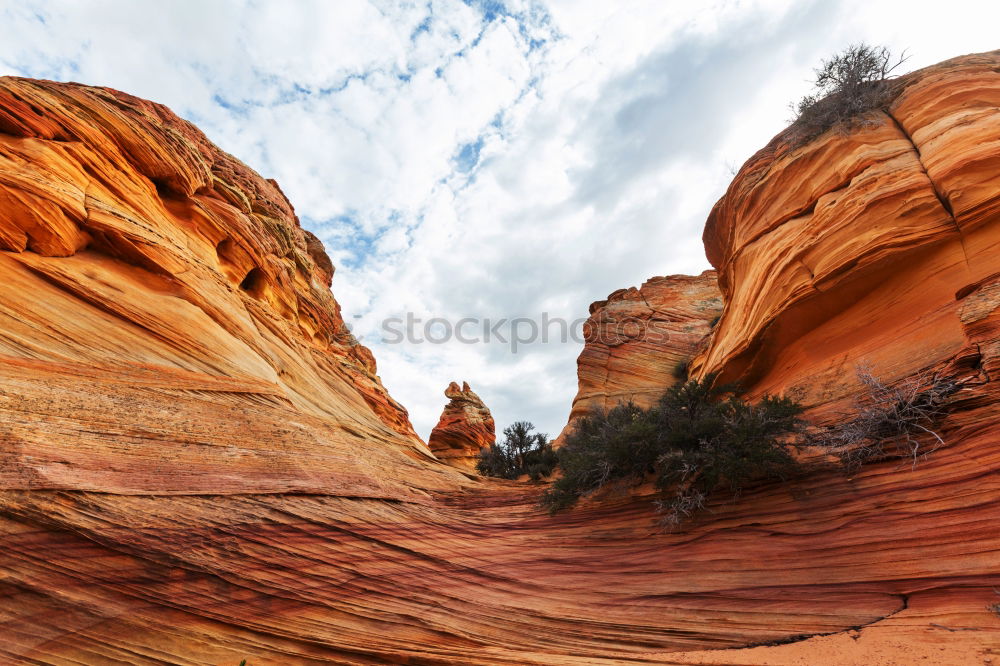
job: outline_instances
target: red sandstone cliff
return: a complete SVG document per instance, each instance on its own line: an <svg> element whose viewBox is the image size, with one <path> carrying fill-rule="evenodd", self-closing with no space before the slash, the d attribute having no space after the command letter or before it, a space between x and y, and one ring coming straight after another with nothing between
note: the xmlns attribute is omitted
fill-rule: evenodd
<svg viewBox="0 0 1000 666"><path fill-rule="evenodd" d="M887 113L876 113L877 126L845 134L835 129L796 149L783 133L747 162L711 213L704 235L707 253L716 269L725 307L718 325L697 346L691 374L721 373L721 381L738 380L752 395L795 391L810 408L806 416L814 423L832 423L849 411L860 390L854 368L866 363L890 383L927 371L958 377L965 383L941 429L949 445L912 469L895 461L869 465L849 478L819 473L786 489L760 489L738 505L719 508L687 537L708 540L691 560L728 553L755 562L736 577L759 592L794 580L847 595L885 591L901 602L896 610L859 632L843 632L779 647L673 656L680 663L865 663L908 664L923 658L939 663L985 663L1000 645L998 619L985 610L1000 576L1000 531L991 517L1000 486L991 481L1000 471L998 390L994 382L1000 348L1000 182L1000 52L955 59L901 78L900 93ZM624 375L622 393L644 385L632 375ZM580 359L581 388L588 374L586 348ZM738 540L740 547L721 546L722 533ZM692 566L691 577L713 576L712 566L700 573ZM768 578L768 583L752 582L749 570ZM672 555L694 551L674 546ZM782 572L779 560L796 570Z"/></svg>
<svg viewBox="0 0 1000 666"><path fill-rule="evenodd" d="M579 390L573 401L569 421L556 442L561 442L579 419L600 409L607 410L622 402L630 401L647 408L686 372L684 368L721 314L722 303L714 271L706 271L699 276L676 275L650 278L638 289L633 287L616 291L603 301L597 301L590 306L590 316L585 326L585 346L577 360Z"/></svg>
<svg viewBox="0 0 1000 666"><path fill-rule="evenodd" d="M428 442L428 446L437 458L454 467L471 472L475 472L479 451L495 442L495 425L491 413L476 393L464 382L461 388L453 381L443 393L450 401L445 407L438 423L431 433Z"/></svg>
<svg viewBox="0 0 1000 666"><path fill-rule="evenodd" d="M7 324L0 332L0 353L10 361L30 362L37 377L47 370L88 383L129 382L135 372L168 389L258 395L259 401L321 417L333 415L364 428L400 433L416 449L423 449L403 409L382 389L371 353L351 336L328 289L334 269L317 237L301 229L292 208L274 181L265 180L208 142L200 131L162 106L106 89L3 77L0 87L0 248Z"/></svg>
<svg viewBox="0 0 1000 666"><path fill-rule="evenodd" d="M961 58L915 73L880 126L844 136L833 131L794 151L779 137L744 166L710 218L705 241L725 301L724 314L691 369L741 378L752 393L800 388L816 420L830 420L856 393L852 366L863 358L889 379L944 366L968 379L941 430L948 444L918 466L872 463L851 477L832 471L746 492L737 504L720 497L682 532L663 534L654 528L647 497L616 496L550 518L536 508L537 487L471 479L423 453L403 414L378 385L370 357L347 336L325 284L332 271L277 189L210 145L199 132L161 107L107 90L5 78L0 86L0 447L0 660L16 663L257 664L355 663L518 664L678 663L695 664L970 664L998 658L1000 620L986 610L1000 584L998 400L1000 189L1000 56L999 52Z"/></svg>

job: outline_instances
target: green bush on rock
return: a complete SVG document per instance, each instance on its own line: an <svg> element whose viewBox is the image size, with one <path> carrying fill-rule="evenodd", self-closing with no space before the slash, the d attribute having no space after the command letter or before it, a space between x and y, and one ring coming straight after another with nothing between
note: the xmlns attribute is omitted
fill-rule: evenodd
<svg viewBox="0 0 1000 666"><path fill-rule="evenodd" d="M753 405L733 395L731 387L716 386L713 375L701 380L692 380L669 389L655 406L645 409L629 402L582 419L557 454L562 475L543 496L541 502L551 513L570 507L585 496L613 482L637 481L652 475L662 495L657 503L665 525L674 526L701 509L711 491L726 490L736 495L750 484L786 479L800 468L789 450L794 446L792 435L800 430L802 406L789 398L766 396Z"/></svg>
<svg viewBox="0 0 1000 666"><path fill-rule="evenodd" d="M534 425L526 421L518 421L504 429L505 440L501 443L494 443L480 452L476 468L479 473L488 476L510 479L515 479L524 474L528 474L532 480L536 481L551 474L557 462L557 457L545 433L533 433Z"/></svg>

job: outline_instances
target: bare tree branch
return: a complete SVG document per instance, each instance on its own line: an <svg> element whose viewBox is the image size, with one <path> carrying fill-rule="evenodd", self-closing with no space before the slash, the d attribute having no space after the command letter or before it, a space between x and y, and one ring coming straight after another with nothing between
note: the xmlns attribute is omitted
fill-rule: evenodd
<svg viewBox="0 0 1000 666"><path fill-rule="evenodd" d="M896 458L911 459L914 468L921 457L925 457L945 444L945 440L932 428L946 414L945 401L962 387L956 380L927 373L920 373L892 386L886 384L874 375L869 364L858 364L856 372L865 392L857 402L852 418L824 429L810 438L810 443L833 448L848 469L854 469L868 461ZM927 443L927 435L934 439L933 446Z"/></svg>

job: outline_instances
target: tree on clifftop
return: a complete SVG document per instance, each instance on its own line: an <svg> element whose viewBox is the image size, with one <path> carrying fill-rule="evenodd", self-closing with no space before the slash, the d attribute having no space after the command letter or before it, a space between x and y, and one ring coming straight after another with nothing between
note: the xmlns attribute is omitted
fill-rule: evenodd
<svg viewBox="0 0 1000 666"><path fill-rule="evenodd" d="M887 47L857 43L823 62L815 71L814 92L803 97L794 107L796 115L793 125L801 142L805 142L839 124L845 130L855 127L876 125L879 121L867 115L870 111L885 108L896 95L890 80L894 73L908 58L905 53L896 58Z"/></svg>

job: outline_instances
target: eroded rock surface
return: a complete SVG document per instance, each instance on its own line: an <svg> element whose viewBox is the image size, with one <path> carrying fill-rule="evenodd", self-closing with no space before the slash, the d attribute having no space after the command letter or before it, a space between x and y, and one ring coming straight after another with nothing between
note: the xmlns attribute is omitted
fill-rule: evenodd
<svg viewBox="0 0 1000 666"><path fill-rule="evenodd" d="M445 407L438 423L431 433L427 444L435 456L449 465L474 473L480 450L494 443L496 438L494 421L489 410L477 394L464 381L461 387L453 381L443 393L450 401Z"/></svg>
<svg viewBox="0 0 1000 666"><path fill-rule="evenodd" d="M813 572L815 585L832 584L843 592L890 588L908 603L896 614L861 635L900 644L921 625L920 643L941 643L945 633L960 633L968 664L995 657L998 617L977 610L1000 575L1000 528L989 518L998 499L1000 471L1000 390L997 385L1000 291L1000 51L954 59L903 77L900 94L886 113L876 113L877 126L844 134L833 130L798 149L790 150L782 134L745 164L711 214L705 232L706 251L718 271L725 302L724 316L692 368L697 375L718 371L724 380L739 378L751 395L795 391L810 408L807 416L816 423L833 422L849 411L860 389L854 368L867 364L888 383L926 372L955 378L964 383L939 431L948 444L914 466L896 461L868 465L850 479L810 480L791 490L788 530L802 538L794 566L829 557L833 568ZM907 663L917 657L886 650L869 663ZM804 644L774 651L775 664L811 648ZM839 509L829 515L814 502L837 498ZM960 664L962 659L945 652L930 658ZM858 575L843 574L856 557ZM953 632L958 612L964 629ZM817 651L832 642L815 641ZM832 663L853 663L844 655Z"/></svg>
<svg viewBox="0 0 1000 666"><path fill-rule="evenodd" d="M578 359L578 393L574 399L568 423L556 442L558 446L581 417L630 401L644 407L652 405L668 387L686 377L686 366L721 314L722 302L714 271L707 271L698 276L677 275L651 278L638 289L634 287L613 292L606 300L593 303L590 307L590 316L585 325L585 346Z"/></svg>
<svg viewBox="0 0 1000 666"><path fill-rule="evenodd" d="M737 504L721 495L683 531L666 534L655 529L645 486L550 517L537 509L537 485L472 479L430 457L376 379L371 356L348 336L326 286L333 271L314 240L299 229L281 191L209 144L199 132L161 107L101 88L6 79L0 85L0 624L0 662L45 664L301 664L314 663L565 664L633 663L970 664L998 658L1000 619L986 610L1000 584L998 400L1000 189L1000 53L953 60L912 75L882 126L844 136L833 132L793 151L777 140L746 164L710 219L705 241L725 300L724 315L691 370L744 378L751 394L800 389L814 420L832 420L858 390L852 367L864 358L889 381L928 367L960 376L965 383L940 431L948 444L919 464L873 463L851 477L834 470L745 492Z"/></svg>

